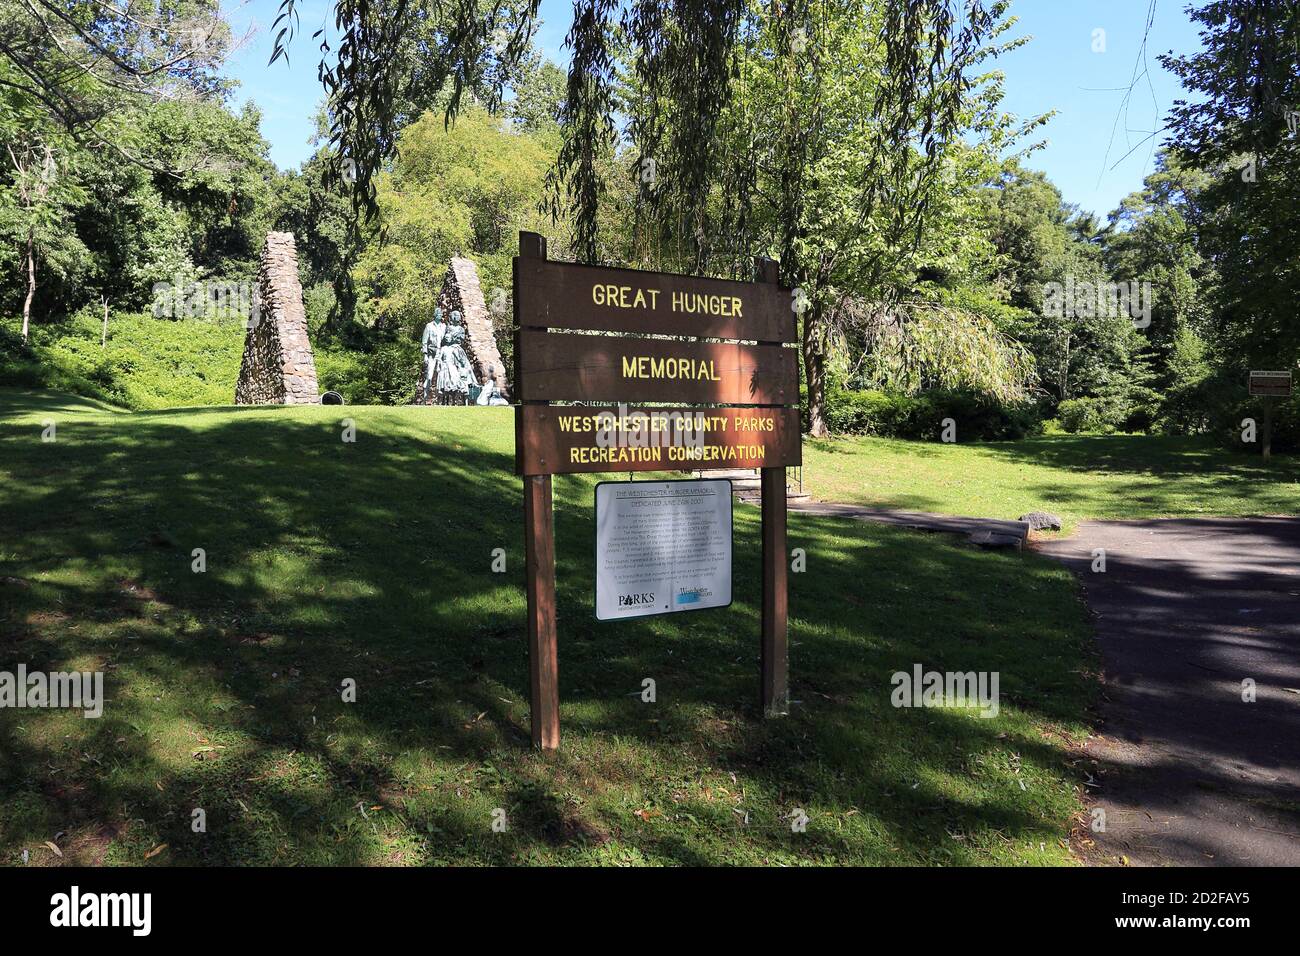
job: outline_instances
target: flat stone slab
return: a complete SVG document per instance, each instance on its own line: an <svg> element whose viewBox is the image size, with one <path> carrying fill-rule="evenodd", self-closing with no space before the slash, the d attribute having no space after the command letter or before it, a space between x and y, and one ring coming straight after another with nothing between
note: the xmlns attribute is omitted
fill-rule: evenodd
<svg viewBox="0 0 1300 956"><path fill-rule="evenodd" d="M1024 541L1024 537L1011 534L1003 534L987 530L981 530L970 535L970 542L986 548L1010 548L1018 550L1022 548Z"/></svg>
<svg viewBox="0 0 1300 956"><path fill-rule="evenodd" d="M859 505L818 502L790 501L789 508L805 513L842 517L888 524L925 531L965 535L977 544L994 547L1020 547L1028 536L1029 525L1022 521L973 517L876 508ZM978 534L982 540L974 540Z"/></svg>

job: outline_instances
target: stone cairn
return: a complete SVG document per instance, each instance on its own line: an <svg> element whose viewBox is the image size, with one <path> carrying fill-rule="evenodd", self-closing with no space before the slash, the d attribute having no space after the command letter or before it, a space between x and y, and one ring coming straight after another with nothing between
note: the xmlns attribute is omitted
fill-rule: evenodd
<svg viewBox="0 0 1300 956"><path fill-rule="evenodd" d="M314 404L320 401L314 358L309 340L293 233L270 232L261 253L258 283L258 306L247 334L240 373L236 388L235 403L241 405L284 404Z"/></svg>
<svg viewBox="0 0 1300 956"><path fill-rule="evenodd" d="M443 322L448 320L453 310L460 310L466 330L464 347L478 381L484 384L490 377L502 396L508 398L509 392L505 371L496 340L491 316L482 293L477 267L471 259L453 256L436 303L443 311Z"/></svg>

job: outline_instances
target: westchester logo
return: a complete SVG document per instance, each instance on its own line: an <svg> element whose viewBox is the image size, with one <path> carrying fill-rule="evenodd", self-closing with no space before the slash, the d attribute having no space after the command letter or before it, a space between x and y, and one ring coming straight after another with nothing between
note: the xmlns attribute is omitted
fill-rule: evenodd
<svg viewBox="0 0 1300 956"><path fill-rule="evenodd" d="M148 936L151 931L151 893L81 893L78 886L73 885L69 893L58 893L51 897L50 926L62 928L91 927L131 927L134 937Z"/></svg>

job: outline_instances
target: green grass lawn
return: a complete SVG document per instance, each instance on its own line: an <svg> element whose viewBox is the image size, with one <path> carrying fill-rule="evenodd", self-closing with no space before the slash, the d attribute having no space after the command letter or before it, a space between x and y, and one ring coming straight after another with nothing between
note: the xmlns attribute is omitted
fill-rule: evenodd
<svg viewBox="0 0 1300 956"><path fill-rule="evenodd" d="M1016 441L973 444L942 444L875 438L851 438L804 442L804 487L818 499L894 508L1013 519L1031 510L1048 510L1063 516L1067 532L1079 519L1219 516L1300 513L1300 458L1276 455L1267 465L1257 457L1225 451L1200 438L1116 435L1049 435Z"/></svg>
<svg viewBox="0 0 1300 956"><path fill-rule="evenodd" d="M1067 843L1083 777L1068 744L1083 734L1094 689L1088 624L1067 571L1027 554L984 553L957 540L792 514L790 546L807 549L807 573L791 575L792 716L769 722L757 717L759 525L756 509L737 507L733 607L602 625L592 618L594 476L555 480L563 750L546 756L529 749L520 482L513 475L511 410L359 407L200 409L126 413L61 395L0 390L0 669L103 669L109 703L98 721L65 711L0 709L0 862L140 864L990 864L1071 862ZM1003 708L992 720L958 709L894 709L889 675L917 663L930 670L999 671ZM850 447L810 454L810 473L823 461L849 461ZM787 816L800 807L811 817L805 833L792 833ZM509 552L507 573L491 573L492 549ZM356 443L341 442L341 418L356 420ZM657 681L658 702L640 701L644 677ZM191 571L193 548L206 549L207 573ZM206 810L207 833L191 832L193 809ZM343 703L339 686L355 679L358 702ZM492 831L495 809L506 811L507 832ZM43 422L55 422L56 441L41 441Z"/></svg>

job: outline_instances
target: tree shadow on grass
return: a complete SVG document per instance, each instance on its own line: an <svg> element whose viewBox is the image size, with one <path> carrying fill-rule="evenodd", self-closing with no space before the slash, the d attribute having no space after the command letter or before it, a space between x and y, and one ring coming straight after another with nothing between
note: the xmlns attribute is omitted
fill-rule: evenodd
<svg viewBox="0 0 1300 956"><path fill-rule="evenodd" d="M92 412L102 412L116 414L128 414L127 410L97 399L65 393L25 390L0 386L0 401L7 417L22 414L61 413L74 414Z"/></svg>
<svg viewBox="0 0 1300 956"><path fill-rule="evenodd" d="M562 752L543 756L529 750L520 481L513 475L506 418L472 410L421 417L385 410L382 428L359 409L357 442L341 442L338 421L351 410L308 409L199 417L163 415L68 423L56 444L38 444L24 427L0 424L11 482L4 492L5 550L0 556L0 668L104 669L109 701L97 722L54 711L0 712L0 851L9 862L62 830L66 862L138 862L163 842L156 864L638 862L989 862L1059 838L1074 799L1061 789L1063 750L1040 736L1043 725L1078 723L1087 699L1085 631L1063 572L1044 562L984 554L892 530L794 515L790 544L809 548L810 573L791 576L793 716L765 723L756 715L760 544L756 514L737 509L733 608L602 625L591 619L592 478L556 479ZM920 662L928 668L1001 671L1004 718L890 707L890 675ZM805 833L792 833L787 816L798 806L812 817ZM644 677L658 681L655 705L639 700ZM1027 599L1042 602L1031 625L1018 620ZM507 572L492 573L493 548L506 549ZM206 811L207 832L193 832L193 810ZM343 702L344 681L356 681L356 703ZM203 548L206 571L194 572L194 548ZM1036 789L1015 786L1022 767Z"/></svg>
<svg viewBox="0 0 1300 956"><path fill-rule="evenodd" d="M945 454L949 460L946 472L941 463L928 487L950 494L892 493L871 483L869 462L856 486L851 480L842 493L852 500L865 492L873 504L885 507L946 512L953 510L952 495L964 496L961 486L972 479L977 498L992 496L986 503L965 506L1006 509L1006 518L1034 508L1058 509L1067 515L1121 517L1214 514L1291 514L1300 512L1300 457L1276 456L1266 464L1257 456L1231 453L1203 437L1126 435L1046 435L1009 442L991 442L939 447L927 442L890 442L887 460L897 465L904 457L922 462ZM868 456L879 445L842 440L810 443L808 447L837 453L843 457ZM826 467L835 475L834 457Z"/></svg>
<svg viewBox="0 0 1300 956"><path fill-rule="evenodd" d="M1014 462L1032 463L1072 472L1152 476L1163 479L1195 478L1216 475L1238 480L1300 480L1300 461L1291 456L1279 455L1266 464L1256 455L1234 454L1218 446L1209 437L1126 435L1048 435L1028 438L1019 441L982 443L979 447L989 455Z"/></svg>

